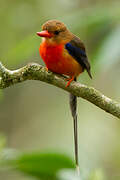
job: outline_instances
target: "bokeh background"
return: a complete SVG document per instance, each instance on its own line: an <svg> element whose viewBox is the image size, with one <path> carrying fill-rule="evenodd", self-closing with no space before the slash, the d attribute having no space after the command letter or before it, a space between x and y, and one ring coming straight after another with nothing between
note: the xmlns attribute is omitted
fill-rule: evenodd
<svg viewBox="0 0 120 180"><path fill-rule="evenodd" d="M79 77L80 82L94 87L99 90L104 94L120 102L120 1L110 0L52 0L48 1L42 0L0 0L0 60L7 68L14 69L19 68L30 62L36 62L43 65L43 63L39 56L39 52L38 50L41 39L36 36L36 32L41 30L41 26L46 20L53 19L57 19L62 21L68 26L70 30L81 38L85 43L89 58L91 62L92 70L93 80L90 80L86 72ZM69 108L68 98L68 94L62 90L42 82L34 81L28 81L0 91L0 133L6 137L7 141L7 146L21 151L30 151L37 150L42 151L47 150L65 153L74 158L73 127L72 120ZM90 173L95 172L101 175L103 179L116 180L120 180L120 123L118 119L107 113L90 103L80 98L78 100L79 139L79 160L81 172L84 177L88 177ZM15 172L0 172L0 180L26 180L31 179Z"/></svg>

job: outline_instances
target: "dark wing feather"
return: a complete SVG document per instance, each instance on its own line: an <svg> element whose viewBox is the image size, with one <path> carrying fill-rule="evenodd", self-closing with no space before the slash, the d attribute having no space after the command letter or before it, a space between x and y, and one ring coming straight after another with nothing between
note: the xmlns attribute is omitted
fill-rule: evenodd
<svg viewBox="0 0 120 180"><path fill-rule="evenodd" d="M84 45L83 43L78 37L74 36L74 37L70 42L65 45L65 47L71 56L75 58L79 64L84 68L82 69L86 69L91 79L92 77L90 70L90 64L87 57Z"/></svg>

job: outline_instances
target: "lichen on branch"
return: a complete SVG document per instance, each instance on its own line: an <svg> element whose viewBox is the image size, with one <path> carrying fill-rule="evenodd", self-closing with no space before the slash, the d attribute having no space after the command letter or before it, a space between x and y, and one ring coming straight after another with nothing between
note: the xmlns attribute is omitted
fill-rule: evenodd
<svg viewBox="0 0 120 180"><path fill-rule="evenodd" d="M45 68L42 66L38 64L34 63L29 64L19 69L15 70L9 70L2 65L2 63L0 63L0 89L3 89L15 84L28 80L37 80L45 82L63 89L68 92L73 94L78 97L81 97L92 103L105 111L119 118L120 118L120 103L117 102L105 96L100 92L92 87L89 87L83 84L73 81L70 85L70 86L66 88L66 79L65 77L54 73L49 71L47 72Z"/></svg>

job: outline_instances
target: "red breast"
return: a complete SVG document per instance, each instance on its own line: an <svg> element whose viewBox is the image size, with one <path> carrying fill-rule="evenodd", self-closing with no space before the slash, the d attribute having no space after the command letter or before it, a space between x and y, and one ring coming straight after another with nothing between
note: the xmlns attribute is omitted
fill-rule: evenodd
<svg viewBox="0 0 120 180"><path fill-rule="evenodd" d="M45 41L43 41L40 46L39 50L40 54L46 65L48 69L59 74L64 74L70 76L78 76L83 70L81 66L79 64L73 57L69 55L66 49L65 49L63 44L49 44Z"/></svg>

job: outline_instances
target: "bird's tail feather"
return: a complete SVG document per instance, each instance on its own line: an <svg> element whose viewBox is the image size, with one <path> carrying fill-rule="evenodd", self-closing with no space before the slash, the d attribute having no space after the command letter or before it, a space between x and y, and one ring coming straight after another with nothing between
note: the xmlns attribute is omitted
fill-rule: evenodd
<svg viewBox="0 0 120 180"><path fill-rule="evenodd" d="M75 157L76 167L80 166L79 165L78 160L78 134L77 130L78 132L77 118L77 97L72 94L70 94L70 107L73 119L74 129L74 139L75 153ZM74 80L76 81L76 77Z"/></svg>

